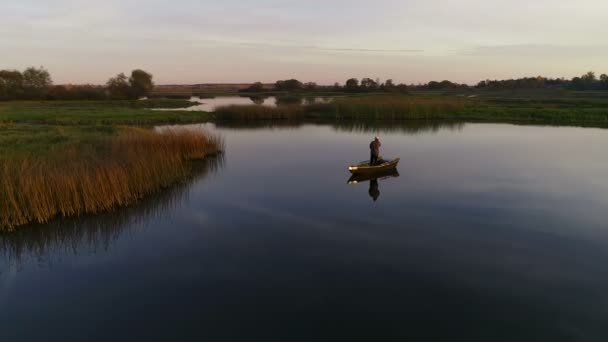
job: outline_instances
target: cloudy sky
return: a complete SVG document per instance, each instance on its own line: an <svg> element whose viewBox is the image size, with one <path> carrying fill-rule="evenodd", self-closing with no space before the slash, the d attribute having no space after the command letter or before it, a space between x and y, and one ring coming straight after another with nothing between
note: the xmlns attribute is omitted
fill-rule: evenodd
<svg viewBox="0 0 608 342"><path fill-rule="evenodd" d="M30 65L47 67L53 76L55 83L101 83L118 72L142 68L154 73L156 83L242 82L265 81L294 77L303 80L328 84L351 77L393 78L397 82L415 83L447 79L459 82L474 83L481 79L544 75L552 77L572 77L593 69L599 73L608 72L608 1L604 0L333 0L223 0L219 1L201 0L145 1L123 0L88 1L76 0L4 0L0 12L0 69L22 69Z"/></svg>

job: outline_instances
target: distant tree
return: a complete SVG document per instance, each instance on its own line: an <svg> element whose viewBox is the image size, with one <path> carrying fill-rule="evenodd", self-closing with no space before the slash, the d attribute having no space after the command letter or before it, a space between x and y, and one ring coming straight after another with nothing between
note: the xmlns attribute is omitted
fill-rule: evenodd
<svg viewBox="0 0 608 342"><path fill-rule="evenodd" d="M590 71L585 74L586 75L581 76L581 78L584 82L591 83L597 80L595 73L592 71Z"/></svg>
<svg viewBox="0 0 608 342"><path fill-rule="evenodd" d="M62 85L56 85L49 88L45 97L46 99L51 100L103 100L107 99L104 87L100 86L86 85L69 86L69 87Z"/></svg>
<svg viewBox="0 0 608 342"><path fill-rule="evenodd" d="M596 76L594 72L590 71L580 77L574 77L570 82L570 88L576 90L588 90L597 89L601 87L601 81L598 81Z"/></svg>
<svg viewBox="0 0 608 342"><path fill-rule="evenodd" d="M335 82L333 88L334 91L339 91L343 89L341 85L339 84L341 83Z"/></svg>
<svg viewBox="0 0 608 342"><path fill-rule="evenodd" d="M110 98L115 99L127 99L132 97L131 92L131 87L129 81L127 77L124 73L120 73L115 77L109 79L106 84L107 89L109 93Z"/></svg>
<svg viewBox="0 0 608 342"><path fill-rule="evenodd" d="M318 87L318 85L314 82L308 82L304 84L304 89L311 91L313 91L317 89Z"/></svg>
<svg viewBox="0 0 608 342"><path fill-rule="evenodd" d="M38 92L42 92L48 87L52 85L52 80L50 74L47 70L42 67L38 68L32 67L28 67L23 73L23 86L26 91Z"/></svg>
<svg viewBox="0 0 608 342"><path fill-rule="evenodd" d="M345 84L345 90L350 92L354 92L359 91L359 83L358 79L354 78L351 78L347 80Z"/></svg>
<svg viewBox="0 0 608 342"><path fill-rule="evenodd" d="M140 69L132 70L131 76L129 79L129 84L131 88L130 97L137 99L144 96L148 96L154 88L153 78L152 74Z"/></svg>
<svg viewBox="0 0 608 342"><path fill-rule="evenodd" d="M275 89L281 91L294 91L302 89L303 85L302 82L299 81L295 79L290 79L288 80L280 80L275 83Z"/></svg>
<svg viewBox="0 0 608 342"><path fill-rule="evenodd" d="M600 83L602 88L604 89L608 89L608 75L606 74L602 74L600 77Z"/></svg>
<svg viewBox="0 0 608 342"><path fill-rule="evenodd" d="M372 91L377 90L378 86L378 82L377 82L370 78L364 78L361 80L361 84L360 86L361 90L366 91Z"/></svg>
<svg viewBox="0 0 608 342"><path fill-rule="evenodd" d="M405 93L407 92L408 86L406 84L402 83L401 83L396 86L396 87L398 90L399 91Z"/></svg>
<svg viewBox="0 0 608 342"><path fill-rule="evenodd" d="M22 73L16 70L0 70L0 100L13 100L22 97L23 93L23 77Z"/></svg>
<svg viewBox="0 0 608 342"><path fill-rule="evenodd" d="M394 84L392 79L387 79L383 85L382 84L382 89L386 91L391 91L395 89L395 84Z"/></svg>
<svg viewBox="0 0 608 342"><path fill-rule="evenodd" d="M256 82L254 83L248 87L243 89L240 89L239 92L251 93L262 92L264 91L264 87L263 83L259 82Z"/></svg>

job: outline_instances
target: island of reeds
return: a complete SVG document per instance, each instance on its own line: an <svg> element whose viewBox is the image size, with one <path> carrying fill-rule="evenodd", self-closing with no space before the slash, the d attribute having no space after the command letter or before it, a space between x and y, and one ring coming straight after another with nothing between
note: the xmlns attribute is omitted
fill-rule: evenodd
<svg viewBox="0 0 608 342"><path fill-rule="evenodd" d="M78 216L112 210L118 207L132 205L144 197L186 179L191 173L194 161L221 153L223 149L222 138L199 131L181 130L158 131L135 128L125 128L114 137L106 137L94 142L66 147L51 151L43 155L31 156L21 155L3 159L0 168L0 228L9 230L28 223L45 223L54 218Z"/></svg>

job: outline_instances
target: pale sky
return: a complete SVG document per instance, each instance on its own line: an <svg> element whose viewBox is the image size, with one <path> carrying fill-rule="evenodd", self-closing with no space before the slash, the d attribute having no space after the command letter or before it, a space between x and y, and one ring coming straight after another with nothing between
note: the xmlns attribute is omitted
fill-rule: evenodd
<svg viewBox="0 0 608 342"><path fill-rule="evenodd" d="M447 79L457 82L475 83L480 80L542 75L552 77L574 77L590 70L608 74L608 0L347 0L231 0L211 1L201 0L145 1L123 0L86 1L82 0L0 0L0 69L23 69L28 66L44 66L50 71L55 83L102 83L115 74L141 68L153 73L157 84L273 81L290 78L327 84L342 82L351 77L393 78L396 82L415 83Z"/></svg>

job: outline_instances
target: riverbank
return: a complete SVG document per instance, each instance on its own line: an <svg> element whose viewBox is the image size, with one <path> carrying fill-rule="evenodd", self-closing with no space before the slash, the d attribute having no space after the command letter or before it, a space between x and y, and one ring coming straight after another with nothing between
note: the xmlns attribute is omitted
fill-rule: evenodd
<svg viewBox="0 0 608 342"><path fill-rule="evenodd" d="M51 150L45 154L32 157L27 154L17 154L3 157L0 169L0 230L11 230L28 223L45 223L56 217L69 217L108 211L121 206L129 206L148 195L170 186L188 177L192 167L191 162L222 153L224 147L222 138L205 133L182 130L169 130L161 133L141 128L124 128L113 137L98 138L87 143L69 145Z"/></svg>
<svg viewBox="0 0 608 342"><path fill-rule="evenodd" d="M530 93L528 97L497 93L484 93L480 95L429 94L425 93L413 95L365 95L335 98L331 103L263 107L254 105L236 105L217 108L211 118L216 121L235 120L303 120L320 119L336 121L358 121L445 120L456 121L527 123L604 127L608 127L608 97L604 94L589 93L585 94L565 94L561 97L548 96L545 91L537 97Z"/></svg>

